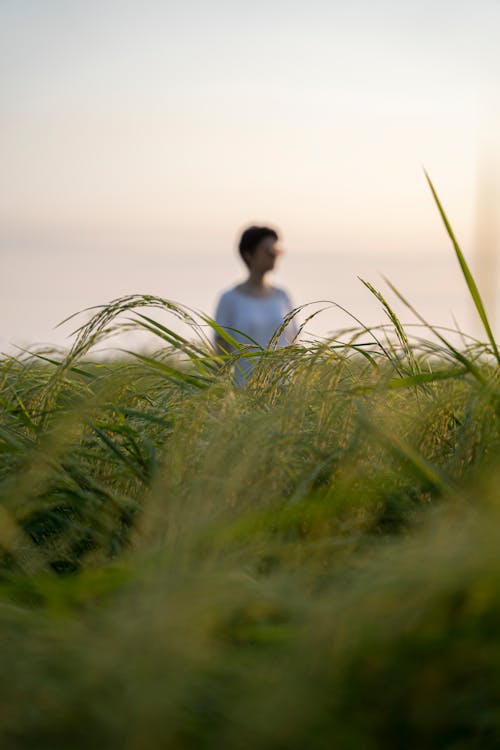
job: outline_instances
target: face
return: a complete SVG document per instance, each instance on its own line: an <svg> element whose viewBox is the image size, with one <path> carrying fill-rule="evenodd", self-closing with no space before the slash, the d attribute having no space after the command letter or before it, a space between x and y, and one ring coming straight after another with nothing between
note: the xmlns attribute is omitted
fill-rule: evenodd
<svg viewBox="0 0 500 750"><path fill-rule="evenodd" d="M283 251L279 241L274 239L272 236L267 236L260 241L256 247L253 253L247 256L250 269L263 273L273 270L277 260Z"/></svg>

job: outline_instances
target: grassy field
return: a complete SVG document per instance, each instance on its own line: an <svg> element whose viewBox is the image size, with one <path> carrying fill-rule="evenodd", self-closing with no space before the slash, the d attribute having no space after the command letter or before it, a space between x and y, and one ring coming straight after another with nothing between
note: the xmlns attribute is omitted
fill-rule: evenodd
<svg viewBox="0 0 500 750"><path fill-rule="evenodd" d="M231 368L246 351L239 349L223 360L215 358L209 342L210 320L158 298L134 296L104 306L77 333L71 353L39 352L37 357L3 358L0 363L0 621L2 653L0 688L0 747L5 748L192 748L347 749L500 748L500 565L498 484L500 477L499 354L474 281L442 211L466 284L484 325L484 343L464 336L459 348L443 330L422 323L411 338L383 296L372 288L388 314L388 326L371 331L359 325L328 340L261 354L252 380L243 389L232 386ZM125 326L156 335L159 350L104 362L92 361L92 348ZM167 310L192 324L192 341L180 337L157 318Z"/></svg>

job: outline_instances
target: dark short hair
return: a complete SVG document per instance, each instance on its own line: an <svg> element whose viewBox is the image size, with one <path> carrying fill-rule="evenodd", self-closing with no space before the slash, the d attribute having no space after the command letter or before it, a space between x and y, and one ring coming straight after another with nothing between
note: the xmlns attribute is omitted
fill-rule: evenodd
<svg viewBox="0 0 500 750"><path fill-rule="evenodd" d="M273 229L265 226L251 226L244 231L241 236L238 248L243 261L248 265L248 263L245 254L253 254L258 244L266 237L271 237L275 240L279 239L277 232Z"/></svg>

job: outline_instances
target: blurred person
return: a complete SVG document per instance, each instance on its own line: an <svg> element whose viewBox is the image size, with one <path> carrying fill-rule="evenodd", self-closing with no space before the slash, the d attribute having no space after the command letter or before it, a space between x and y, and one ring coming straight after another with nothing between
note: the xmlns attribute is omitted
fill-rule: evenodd
<svg viewBox="0 0 500 750"><path fill-rule="evenodd" d="M248 275L245 281L224 292L220 297L216 308L215 321L231 335L238 342L255 350L267 348L271 342L273 347L282 347L292 344L298 332L295 318L288 322L276 341L273 337L293 308L289 295L285 290L271 285L266 277L268 273L274 269L277 259L283 253L278 234L274 229L264 226L251 226L242 233L238 247L240 255L248 270ZM235 382L241 386L248 378L257 361L255 357L249 358L240 357L235 365ZM231 347L221 336L215 333L215 347L218 354L231 353Z"/></svg>

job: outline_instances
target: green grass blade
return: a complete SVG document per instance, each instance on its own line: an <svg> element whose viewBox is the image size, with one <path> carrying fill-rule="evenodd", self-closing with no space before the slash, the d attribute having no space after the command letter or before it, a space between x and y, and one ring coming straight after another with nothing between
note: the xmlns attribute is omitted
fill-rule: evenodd
<svg viewBox="0 0 500 750"><path fill-rule="evenodd" d="M165 340L175 348L185 353L196 368L204 374L208 374L214 371L215 367L214 361L208 357L206 352L198 346L152 318L141 313L135 312L136 316L147 322L139 324L145 329Z"/></svg>
<svg viewBox="0 0 500 750"><path fill-rule="evenodd" d="M160 372L173 382L184 385L193 386L199 389L208 387L212 381L212 378L187 373L170 366L151 357L146 356L130 350L122 350L152 368Z"/></svg>
<svg viewBox="0 0 500 750"><path fill-rule="evenodd" d="M458 494L458 490L440 468L434 465L404 439L393 431L389 431L386 427L369 419L362 408L358 406L358 412L357 416L360 423L366 430L370 432L388 448L392 453L405 461L412 467L415 473L438 489L441 493L451 496Z"/></svg>
<svg viewBox="0 0 500 750"><path fill-rule="evenodd" d="M400 300L404 304L408 307L415 316L443 343L445 347L460 363L465 366L481 385L486 386L487 384L481 373L474 363L455 347L441 334L437 328L426 321L423 317L414 307L389 280L387 277L383 276L384 280Z"/></svg>
<svg viewBox="0 0 500 750"><path fill-rule="evenodd" d="M405 355L412 374L418 374L420 371L419 365L415 357L402 324L398 317L382 294L368 282L358 276L359 279L363 284L376 298L382 305L387 315L392 323ZM394 361L395 370L402 374L397 361Z"/></svg>
<svg viewBox="0 0 500 750"><path fill-rule="evenodd" d="M148 481L148 477L144 473L106 434L105 432L95 425L90 426L95 433L102 441L132 472L136 476L142 481L146 483Z"/></svg>
<svg viewBox="0 0 500 750"><path fill-rule="evenodd" d="M500 356L479 291L465 258L456 239L453 231L430 178L426 171L424 170L425 175L435 201L448 234L452 242L458 260L476 309L482 322L496 358L498 364L500 364Z"/></svg>

